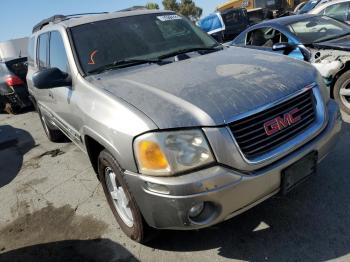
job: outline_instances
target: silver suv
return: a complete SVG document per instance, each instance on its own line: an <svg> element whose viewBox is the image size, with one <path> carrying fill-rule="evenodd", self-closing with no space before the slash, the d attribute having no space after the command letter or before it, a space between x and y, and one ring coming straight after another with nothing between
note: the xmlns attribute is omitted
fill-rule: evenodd
<svg viewBox="0 0 350 262"><path fill-rule="evenodd" d="M169 11L131 11L77 16L55 16L45 20L35 26L30 40L28 84L45 131L51 141L58 142L67 137L87 154L102 184L109 204L123 231L135 241L144 241L149 228L190 230L208 227L233 217L280 192L286 193L315 173L316 166L331 150L342 127L338 105L329 98L329 93L320 76L309 64L282 56L255 50L234 47L224 48L185 18Z"/></svg>

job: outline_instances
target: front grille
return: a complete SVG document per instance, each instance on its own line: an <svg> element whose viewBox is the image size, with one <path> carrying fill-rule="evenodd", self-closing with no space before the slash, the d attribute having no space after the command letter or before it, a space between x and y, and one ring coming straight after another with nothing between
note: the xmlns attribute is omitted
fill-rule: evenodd
<svg viewBox="0 0 350 262"><path fill-rule="evenodd" d="M237 121L230 125L230 128L243 154L249 159L255 158L272 150L285 143L299 134L309 127L315 121L315 101L312 90L309 90L287 101L281 103L262 112L250 116L241 120ZM283 128L275 133L268 135L265 130L264 124L278 117L284 118L285 114L289 113L295 108L299 109L299 112L295 113L294 117L301 117L301 120L295 123Z"/></svg>

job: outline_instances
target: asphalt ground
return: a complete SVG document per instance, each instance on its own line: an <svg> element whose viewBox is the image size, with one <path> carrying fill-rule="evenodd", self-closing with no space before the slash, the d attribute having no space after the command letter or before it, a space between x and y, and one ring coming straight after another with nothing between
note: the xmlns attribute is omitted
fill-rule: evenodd
<svg viewBox="0 0 350 262"><path fill-rule="evenodd" d="M36 113L31 112L14 116L0 114L0 261L24 261L28 262L55 261L222 261L229 259L240 261L350 261L350 124L344 123L339 143L319 167L318 173L287 196L277 196L270 199L241 215L216 226L204 230L184 232L172 231L164 231L154 240L146 246L135 243L124 236L114 219L105 199L102 188L93 171L86 155L71 143L55 144L47 140ZM344 117L346 121L350 123L350 117Z"/></svg>

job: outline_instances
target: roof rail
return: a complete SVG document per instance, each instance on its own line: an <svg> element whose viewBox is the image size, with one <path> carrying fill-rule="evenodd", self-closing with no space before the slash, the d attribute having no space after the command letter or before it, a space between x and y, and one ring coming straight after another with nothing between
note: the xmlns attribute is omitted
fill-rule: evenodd
<svg viewBox="0 0 350 262"><path fill-rule="evenodd" d="M75 18L87 15L92 15L105 14L109 12L97 12L95 13L85 13L66 15L55 15L46 19L43 20L37 24L33 27L32 33L34 33L40 30L44 27L50 23L58 23L62 21L67 20L71 18Z"/></svg>

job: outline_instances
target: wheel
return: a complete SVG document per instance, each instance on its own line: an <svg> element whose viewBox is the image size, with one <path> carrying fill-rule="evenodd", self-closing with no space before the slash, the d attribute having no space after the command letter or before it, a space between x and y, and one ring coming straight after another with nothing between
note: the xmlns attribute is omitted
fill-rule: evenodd
<svg viewBox="0 0 350 262"><path fill-rule="evenodd" d="M128 237L137 242L141 243L145 241L145 233L147 226L143 219L135 200L129 191L127 186L122 176L122 170L117 162L111 154L108 151L104 150L100 153L99 158L98 173L109 205L121 229Z"/></svg>
<svg viewBox="0 0 350 262"><path fill-rule="evenodd" d="M45 133L50 141L55 143L66 142L68 141L68 138L59 130L52 125L41 112L39 108L38 109L38 113Z"/></svg>
<svg viewBox="0 0 350 262"><path fill-rule="evenodd" d="M348 114L350 114L350 71L346 71L348 72L343 73L337 80L334 86L334 97L335 99L338 103L342 111L343 111Z"/></svg>

